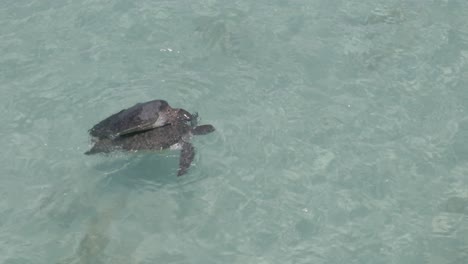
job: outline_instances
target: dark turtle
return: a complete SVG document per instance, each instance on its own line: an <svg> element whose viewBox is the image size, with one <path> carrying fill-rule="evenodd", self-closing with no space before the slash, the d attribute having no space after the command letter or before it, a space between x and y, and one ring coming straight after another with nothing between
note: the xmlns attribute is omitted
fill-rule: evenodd
<svg viewBox="0 0 468 264"><path fill-rule="evenodd" d="M190 142L192 135L204 135L212 132L216 129L211 125L192 126L189 122L184 121L179 121L177 122L173 122L169 125L130 134L126 134L115 138L105 138L97 141L91 149L87 152L85 154L107 153L115 151L132 151L134 152L144 150L158 150L181 148L179 164L178 176L185 174L189 167L194 157L195 153L193 145Z"/></svg>
<svg viewBox="0 0 468 264"><path fill-rule="evenodd" d="M164 126L175 122L192 120L192 115L184 109L174 108L170 107L166 101L162 100L154 100L149 102L139 103L127 109L122 110L119 112L108 117L97 124L89 130L90 135L99 140L106 138L113 139L119 136L125 135L150 129Z"/></svg>

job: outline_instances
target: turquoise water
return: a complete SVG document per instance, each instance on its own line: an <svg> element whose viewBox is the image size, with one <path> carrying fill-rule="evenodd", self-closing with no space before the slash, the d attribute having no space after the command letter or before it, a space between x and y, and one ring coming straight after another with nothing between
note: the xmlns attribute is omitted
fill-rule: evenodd
<svg viewBox="0 0 468 264"><path fill-rule="evenodd" d="M45 0L2 0L0 6L0 146L0 263L14 264L67 263L275 263L464 264L468 257L468 2L460 0L416 1L380 0L170 1L93 0L81 1ZM98 156L82 155L91 145L86 131L103 118L133 104L158 98L201 115L201 122L215 125L217 132L193 139L198 154L187 176L177 178L178 151L149 154Z"/></svg>

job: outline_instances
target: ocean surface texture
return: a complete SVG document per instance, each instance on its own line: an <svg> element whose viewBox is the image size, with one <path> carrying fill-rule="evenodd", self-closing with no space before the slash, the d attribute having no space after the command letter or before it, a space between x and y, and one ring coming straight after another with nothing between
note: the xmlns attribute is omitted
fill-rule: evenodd
<svg viewBox="0 0 468 264"><path fill-rule="evenodd" d="M197 1L141 0L0 0L0 264L151 264L155 263L206 264L466 264L468 260L468 0L203 0ZM193 165L186 176L176 178L179 151L84 156L91 144L87 130L107 116L136 103L163 98L172 105L200 114L202 124L212 124L218 129L214 133L193 138L196 154Z"/></svg>

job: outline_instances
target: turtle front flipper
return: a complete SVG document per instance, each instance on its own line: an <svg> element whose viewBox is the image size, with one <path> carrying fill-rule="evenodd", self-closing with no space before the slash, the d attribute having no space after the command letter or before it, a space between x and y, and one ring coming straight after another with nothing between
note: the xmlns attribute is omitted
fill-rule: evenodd
<svg viewBox="0 0 468 264"><path fill-rule="evenodd" d="M187 142L183 142L182 145L182 149L180 154L179 167L178 171L177 176L181 176L186 173L191 164L193 160L195 155L195 151L193 146L191 143Z"/></svg>
<svg viewBox="0 0 468 264"><path fill-rule="evenodd" d="M192 128L192 131L191 131L193 135L204 135L212 132L216 130L215 129L212 125L207 124L209 125L203 125L197 126Z"/></svg>

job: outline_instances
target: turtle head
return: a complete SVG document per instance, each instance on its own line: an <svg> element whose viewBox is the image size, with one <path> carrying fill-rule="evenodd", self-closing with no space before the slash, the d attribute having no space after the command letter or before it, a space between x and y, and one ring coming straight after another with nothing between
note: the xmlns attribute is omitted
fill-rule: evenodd
<svg viewBox="0 0 468 264"><path fill-rule="evenodd" d="M192 114L185 110L180 108L181 109L176 109L176 117L177 121L188 122L186 121L191 121L193 118Z"/></svg>
<svg viewBox="0 0 468 264"><path fill-rule="evenodd" d="M198 113L196 113L192 114L187 111L183 109L176 109L176 112L175 117L173 122L179 122L186 123L190 122L190 126L194 128L197 124L198 118Z"/></svg>

